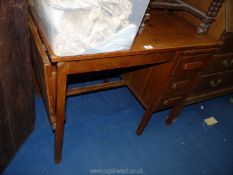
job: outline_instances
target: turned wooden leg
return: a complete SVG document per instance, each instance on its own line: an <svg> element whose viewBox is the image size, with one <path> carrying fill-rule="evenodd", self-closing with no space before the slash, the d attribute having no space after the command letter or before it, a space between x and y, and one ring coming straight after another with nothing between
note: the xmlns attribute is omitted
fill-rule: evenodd
<svg viewBox="0 0 233 175"><path fill-rule="evenodd" d="M138 136L142 134L151 117L153 113L153 110L149 109L146 109L146 110L142 119L136 131L136 133Z"/></svg>
<svg viewBox="0 0 233 175"><path fill-rule="evenodd" d="M215 20L215 19L217 16L224 2L224 0L212 0L212 2L209 7L207 12L206 13L206 17L207 15L208 19L204 19L202 20L203 22L198 26L197 31L199 34L203 34L208 32L208 31L211 26L211 25Z"/></svg>
<svg viewBox="0 0 233 175"><path fill-rule="evenodd" d="M64 117L65 113L66 95L66 85L67 81L66 66L64 63L58 63L58 70L57 89L57 99L56 116L56 120L55 139L55 163L57 163L57 164L61 162L62 154L63 139L64 131Z"/></svg>

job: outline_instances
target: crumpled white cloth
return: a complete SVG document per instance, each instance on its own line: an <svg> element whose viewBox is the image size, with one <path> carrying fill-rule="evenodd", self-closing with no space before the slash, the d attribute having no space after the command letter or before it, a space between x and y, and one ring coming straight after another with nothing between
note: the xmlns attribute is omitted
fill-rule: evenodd
<svg viewBox="0 0 233 175"><path fill-rule="evenodd" d="M129 21L129 17L132 12L132 2L129 0L46 0L48 4L54 7L61 9L65 9L61 18L57 26L57 31L52 43L52 47L55 53L60 56L75 55L82 54L86 52L84 51L92 52L91 49L96 50L95 47L101 48L100 43L105 43L103 41L112 36L116 36L111 41L122 41L123 45L126 47L125 43L132 43L132 39L136 34L136 27L131 25L128 29L132 29L131 33L127 32L128 37L119 31L130 25ZM112 50L112 48L107 48L103 44L103 48L107 49L106 51ZM119 43L114 43L117 45L122 49ZM66 10L70 8L74 10ZM119 35L115 35L119 32ZM113 44L107 44L112 46Z"/></svg>
<svg viewBox="0 0 233 175"><path fill-rule="evenodd" d="M131 45L137 32L137 26L130 23L129 18L133 10L133 0L34 0L36 5L35 7L40 15L43 22L47 37L52 49L57 56L69 56L78 55L86 53L96 53L128 49Z"/></svg>

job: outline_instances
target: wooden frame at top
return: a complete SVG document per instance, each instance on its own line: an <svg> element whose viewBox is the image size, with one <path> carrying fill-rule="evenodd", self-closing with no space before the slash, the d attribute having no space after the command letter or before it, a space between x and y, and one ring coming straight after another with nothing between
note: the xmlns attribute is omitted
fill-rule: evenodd
<svg viewBox="0 0 233 175"><path fill-rule="evenodd" d="M183 10L188 12L201 19L202 21L202 22L197 28L197 32L198 34L202 34L207 33L211 25L215 20L218 13L224 2L224 0L212 0L212 2L209 7L206 13L203 12L187 3L181 0L151 0L151 8L156 8L174 10ZM228 0L230 1L232 0Z"/></svg>

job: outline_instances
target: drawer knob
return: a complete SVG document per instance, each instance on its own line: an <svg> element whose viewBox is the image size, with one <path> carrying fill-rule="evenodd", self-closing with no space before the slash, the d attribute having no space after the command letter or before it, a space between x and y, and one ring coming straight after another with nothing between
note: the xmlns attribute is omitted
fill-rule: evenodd
<svg viewBox="0 0 233 175"><path fill-rule="evenodd" d="M213 80L209 82L212 88L213 87L217 87L222 83L222 79L219 79L216 81Z"/></svg>
<svg viewBox="0 0 233 175"><path fill-rule="evenodd" d="M223 60L223 62L222 62L225 67L227 68L232 66L233 64L233 59L229 60L225 60L227 59Z"/></svg>

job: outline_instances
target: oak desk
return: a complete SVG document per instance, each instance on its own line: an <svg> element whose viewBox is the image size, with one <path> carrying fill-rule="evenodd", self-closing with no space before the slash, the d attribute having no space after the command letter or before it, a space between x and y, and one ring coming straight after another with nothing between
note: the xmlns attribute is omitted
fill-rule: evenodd
<svg viewBox="0 0 233 175"><path fill-rule="evenodd" d="M58 57L53 54L48 44L35 14L33 14L30 20L30 26L34 69L39 86L45 101L49 116L53 129L55 129L55 162L59 163L61 160L64 125L65 106L66 102L66 96L73 95L122 86L128 86L145 108L145 113L137 130L138 136L142 133L151 116L154 111L167 107L175 102L175 106L167 119L167 123L171 123L177 116L183 107L187 98L192 91L198 81L200 72L205 65L209 60L207 56L214 54L221 43L210 37L196 34L195 28L170 13L166 13L157 11L153 11L149 23L142 34L138 35L131 49L126 51L115 52L99 54L85 55L66 57ZM67 89L67 76L73 74L78 74L108 70L144 66L147 65L147 68L143 68L135 71L130 71L121 75L122 80L115 82L107 82L100 85L71 89ZM150 49L145 49L145 46L150 46ZM164 100L163 104L160 100Z"/></svg>

